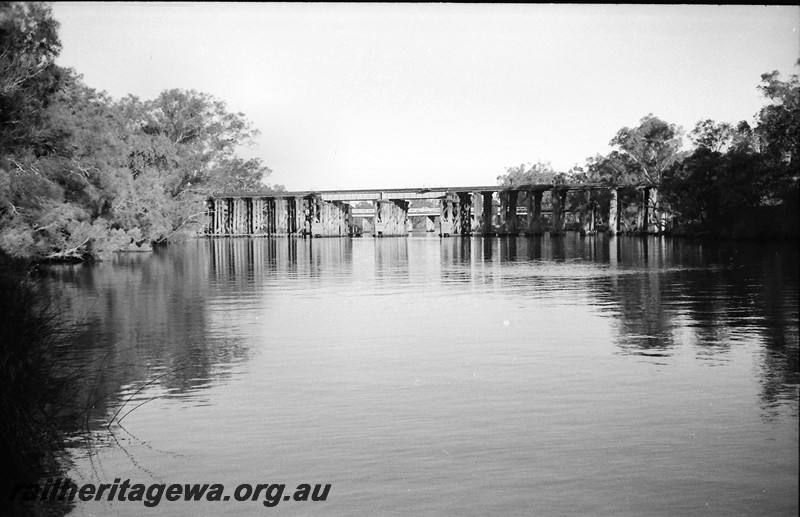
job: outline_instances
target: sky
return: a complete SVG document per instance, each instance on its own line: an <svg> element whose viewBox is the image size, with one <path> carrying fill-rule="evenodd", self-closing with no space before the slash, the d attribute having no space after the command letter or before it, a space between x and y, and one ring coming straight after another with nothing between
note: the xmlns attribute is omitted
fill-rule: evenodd
<svg viewBox="0 0 800 517"><path fill-rule="evenodd" d="M208 93L225 102L231 112L242 112L260 133L253 147L239 150L243 158L259 157L273 172L266 180L296 190L494 185L508 167L547 161L558 171L584 165L587 157L610 152L609 142L622 127L634 127L650 113L689 132L697 121L708 118L721 122L751 121L766 101L757 88L762 74L777 70L785 81L800 71L800 10L799 6L465 4L259 3L56 3L52 5L63 47L57 63L77 70L89 86L118 98L131 94L150 100L166 89L178 88Z"/></svg>

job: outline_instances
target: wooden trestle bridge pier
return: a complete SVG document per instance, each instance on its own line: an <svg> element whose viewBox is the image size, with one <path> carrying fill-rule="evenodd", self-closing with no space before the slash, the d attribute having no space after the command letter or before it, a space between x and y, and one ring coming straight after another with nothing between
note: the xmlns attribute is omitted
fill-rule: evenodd
<svg viewBox="0 0 800 517"><path fill-rule="evenodd" d="M562 186L563 185L527 185L511 188L495 186L303 191L265 195L229 193L209 198L205 234L209 236L289 236L322 237L348 236L352 234L353 212L352 203L370 200L374 205L372 223L374 236L406 236L409 232L409 204L415 200L438 200L437 207L424 215L437 215L440 236L471 235L562 234L566 232L566 201L568 191L579 191L588 199L591 190L605 190L610 192L611 198L607 221L609 234L619 233L620 210L618 193L621 188L636 189L640 194L638 206L637 230L642 233L660 233L664 227L663 214L656 212L657 188L652 186L611 187L592 184ZM582 233L595 234L598 216L596 203L581 203L579 227ZM542 197L549 190L551 203L550 224L545 226L542 214Z"/></svg>

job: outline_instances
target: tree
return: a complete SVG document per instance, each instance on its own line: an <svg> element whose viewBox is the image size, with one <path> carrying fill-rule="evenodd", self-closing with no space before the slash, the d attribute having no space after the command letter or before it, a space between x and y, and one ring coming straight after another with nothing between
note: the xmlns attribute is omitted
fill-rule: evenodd
<svg viewBox="0 0 800 517"><path fill-rule="evenodd" d="M796 220L796 210L785 204L779 206L775 204L773 176L775 169L768 155L735 149L723 154L701 146L682 161L674 164L665 172L662 190L674 213L680 222L706 232L713 232L717 235L734 237L789 234L797 229L792 227L792 218ZM795 214L787 218L786 214Z"/></svg>
<svg viewBox="0 0 800 517"><path fill-rule="evenodd" d="M264 193L274 189L262 183L262 178L270 172L258 159L244 160L236 156L236 148L249 142L255 133L242 114L230 114L221 102L206 94L173 90L164 93L154 101L142 102L133 97L117 101L86 86L80 77L70 70L62 70L58 89L48 97L46 106L38 116L39 123L17 147L16 152L3 154L0 163L0 247L13 255L55 259L82 259L88 256L102 257L114 251L137 248L166 241L197 230L205 213L207 196L221 190L234 190Z"/></svg>
<svg viewBox="0 0 800 517"><path fill-rule="evenodd" d="M798 154L800 118L800 84L796 75L786 82L780 80L777 72L761 75L762 83L759 88L769 102L756 116L757 125L753 129L747 122L740 122L735 128L707 120L699 123L693 132L698 148L680 163L675 163L665 172L663 190L678 217L685 224L697 224L702 230L730 236L797 235L798 176Z"/></svg>
<svg viewBox="0 0 800 517"><path fill-rule="evenodd" d="M525 185L546 184L550 184L554 183L556 174L550 163L545 163L540 161L534 164L522 164L516 167L509 167L506 174L498 176L497 179L500 185L506 187L519 187Z"/></svg>
<svg viewBox="0 0 800 517"><path fill-rule="evenodd" d="M697 122L690 134L690 138L696 146L708 149L714 152L720 152L725 151L732 145L734 134L734 130L729 123L717 123L710 119L706 119Z"/></svg>
<svg viewBox="0 0 800 517"><path fill-rule="evenodd" d="M68 172L60 178L53 176L53 172L62 173L62 167L54 167L50 156L64 141L63 135L52 129L49 118L50 110L65 80L65 71L53 63L61 47L57 34L58 23L52 19L50 8L42 3L2 3L0 7L0 104L0 233L0 246L15 255L46 254L52 249L45 236L67 215L79 215L81 211L63 206L64 192L71 187Z"/></svg>
<svg viewBox="0 0 800 517"><path fill-rule="evenodd" d="M127 120L130 146L129 165L132 183L118 203L114 214L124 228L140 227L146 238L154 242L164 242L177 233L195 229L200 219L205 213L205 200L210 195L220 191L241 190L255 192L264 190L263 180L271 171L258 159L243 160L235 155L240 146L251 144L258 133L241 113L232 113L227 110L225 103L208 94L187 90L174 89L162 92L158 98L152 101L141 102L138 98L130 96L117 104Z"/></svg>
<svg viewBox="0 0 800 517"><path fill-rule="evenodd" d="M586 169L587 180L611 186L620 186L630 184L636 184L640 182L642 177L641 166L628 154L617 151L613 151L606 156L599 155L587 159Z"/></svg>
<svg viewBox="0 0 800 517"><path fill-rule="evenodd" d="M748 122L744 121L740 121L733 130L731 143L729 149L732 150L742 152L760 152L761 144L758 134L753 130Z"/></svg>
<svg viewBox="0 0 800 517"><path fill-rule="evenodd" d="M5 96L24 89L25 85L52 65L61 48L57 33L58 23L52 18L50 7L42 3L3 2L0 6L0 95Z"/></svg>
<svg viewBox="0 0 800 517"><path fill-rule="evenodd" d="M116 198L127 186L127 149L124 124L109 97L88 87L73 72L65 70L60 88L48 102L48 106L41 116L43 124L27 149L5 157L12 166L0 172L7 181L0 183L0 246L15 255L57 258L80 258L89 250L98 255L127 247L133 241L142 241L138 232L128 235L127 230L115 226L111 218L111 210Z"/></svg>
<svg viewBox="0 0 800 517"><path fill-rule="evenodd" d="M720 210L719 183L721 178L725 175L722 154L705 146L701 146L685 159L672 165L664 174L663 191L673 209L673 214L684 222L692 222L696 221L702 225L719 217Z"/></svg>
<svg viewBox="0 0 800 517"><path fill-rule="evenodd" d="M795 172L800 166L800 81L797 74L793 75L788 81L779 81L779 72L775 71L761 75L762 83L758 88L771 103L761 109L757 117L758 123L757 132L763 137L765 144L764 152L770 154L775 160L787 162ZM800 59L796 65L800 66Z"/></svg>
<svg viewBox="0 0 800 517"><path fill-rule="evenodd" d="M52 94L58 89L61 69L53 63L61 48L61 44L57 34L58 23L53 19L48 5L41 3L2 2L0 6L0 147L5 154L29 146L29 140L41 126L41 116Z"/></svg>
<svg viewBox="0 0 800 517"><path fill-rule="evenodd" d="M250 145L259 132L253 128L242 113L228 113L225 103L208 94L187 90L174 89L162 92L157 99L142 103L132 96L122 102L122 106L131 122L131 130L140 134L140 141L136 143L131 163L134 175L138 175L143 168L155 166L170 177L165 181L170 194L175 197L188 190L206 194L215 190L231 188L256 188L271 171L263 165L259 159L241 160L235 156L236 150L242 145Z"/></svg>
<svg viewBox="0 0 800 517"><path fill-rule="evenodd" d="M681 146L681 129L673 124L669 124L650 114L640 120L640 125L635 128L625 127L619 130L609 145L618 147L621 152L631 158L639 166L637 171L629 171L628 175L637 172L640 177L640 182L651 184L660 184L664 170L678 159Z"/></svg>

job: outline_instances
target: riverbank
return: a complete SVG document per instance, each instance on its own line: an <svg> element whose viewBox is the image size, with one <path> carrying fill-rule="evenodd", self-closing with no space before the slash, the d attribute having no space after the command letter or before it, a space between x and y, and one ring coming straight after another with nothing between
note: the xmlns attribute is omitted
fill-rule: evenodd
<svg viewBox="0 0 800 517"><path fill-rule="evenodd" d="M739 213L735 216L723 221L712 221L704 223L684 224L677 225L670 233L672 236L696 239L723 240L735 241L739 240L790 241L800 241L800 214L797 203L791 203L775 206L765 206Z"/></svg>
<svg viewBox="0 0 800 517"><path fill-rule="evenodd" d="M0 511L1 515L55 515L68 513L68 506L59 504L36 504L10 500L15 487L36 482L46 478L65 475L68 465L63 432L58 422L59 414L71 402L70 378L57 368L58 348L66 344L69 333L68 327L57 317L39 291L30 262L12 259L0 253L0 311L3 315L0 325Z"/></svg>

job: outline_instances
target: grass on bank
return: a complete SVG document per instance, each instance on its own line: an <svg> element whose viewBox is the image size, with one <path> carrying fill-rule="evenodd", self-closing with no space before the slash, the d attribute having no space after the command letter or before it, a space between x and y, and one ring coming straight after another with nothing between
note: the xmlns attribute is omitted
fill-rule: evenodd
<svg viewBox="0 0 800 517"><path fill-rule="evenodd" d="M68 381L56 369L57 348L67 342L68 329L50 309L41 294L33 277L29 262L11 259L0 251L0 515L30 515L40 513L28 505L9 501L14 485L25 483L35 483L46 477L61 477L65 474L66 456L63 437L56 423L56 415L69 399Z"/></svg>

